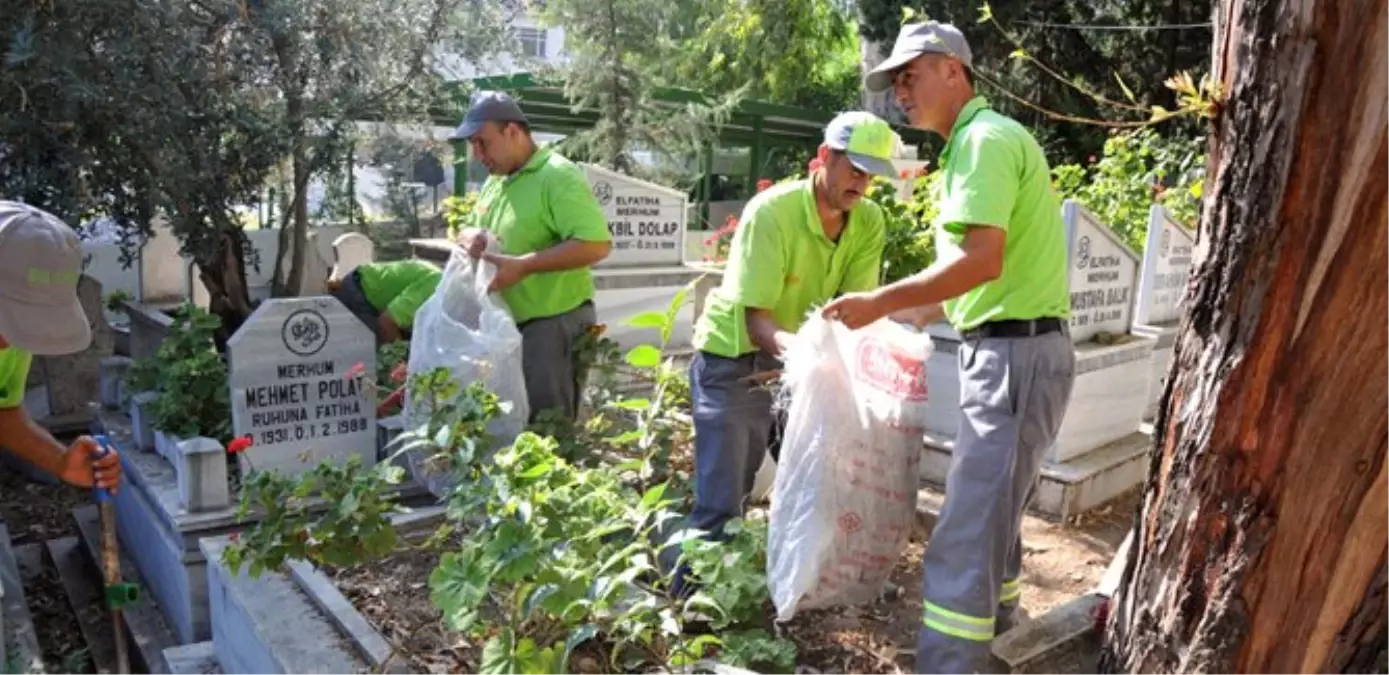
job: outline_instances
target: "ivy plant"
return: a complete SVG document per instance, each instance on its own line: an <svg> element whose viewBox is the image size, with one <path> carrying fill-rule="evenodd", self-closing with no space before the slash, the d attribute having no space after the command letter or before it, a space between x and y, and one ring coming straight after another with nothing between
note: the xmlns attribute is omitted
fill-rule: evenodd
<svg viewBox="0 0 1389 675"><path fill-rule="evenodd" d="M188 302L175 313L169 336L162 342L154 355L134 363L127 373L127 389L132 392L153 391L158 395L150 406L153 428L181 438L204 436L225 442L231 438L230 401L227 366L223 356L216 351L214 336L221 326L220 318Z"/></svg>

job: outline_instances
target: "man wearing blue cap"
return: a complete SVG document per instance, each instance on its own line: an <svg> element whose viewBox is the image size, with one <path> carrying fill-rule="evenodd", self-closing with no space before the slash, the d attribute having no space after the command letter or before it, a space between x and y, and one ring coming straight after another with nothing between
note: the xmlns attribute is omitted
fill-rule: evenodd
<svg viewBox="0 0 1389 675"><path fill-rule="evenodd" d="M806 179L778 184L756 195L745 208L731 246L721 285L712 292L695 328L693 344L697 351L690 367L695 443L694 507L687 526L721 539L725 522L742 514L765 453L773 423L771 393L759 384L760 375L780 369L779 358L812 308L842 293L874 289L879 284L885 235L884 214L875 202L862 200L873 175L895 176L891 158L896 136L887 123L868 112L847 112L830 121L818 154L821 165ZM672 547L662 554L668 570L679 552ZM677 571L679 585L684 570Z"/></svg>
<svg viewBox="0 0 1389 675"><path fill-rule="evenodd" d="M456 241L473 257L486 259L498 268L491 290L500 292L522 334L524 377L533 421L544 410L554 410L573 421L577 415L585 374L575 349L578 339L597 322L593 301L595 289L590 267L607 257L612 245L606 219L580 166L546 148L536 147L527 120L517 104L504 93L483 91L474 96L470 109L451 138L468 140L473 154L489 171L489 178L481 189L469 228L460 231ZM495 237L500 246L500 253L486 252L489 237Z"/></svg>
<svg viewBox="0 0 1389 675"><path fill-rule="evenodd" d="M923 625L918 637L916 673L991 672L990 641L1015 623L1019 603L1022 548L1019 535L1024 507L1038 477L1042 458L1057 437L1075 378L1075 358L1067 326L1070 310L1065 233L1047 162L1039 144L1022 125L989 109L987 101L973 92L970 48L958 28L927 21L903 26L890 57L867 76L869 90L895 89L895 97L913 125L944 137L938 214L933 223L939 260L925 271L874 291L848 295L826 306L823 311L854 329L900 308L944 305L945 315L963 339L958 351L960 378L960 421L946 484L945 501L923 557Z"/></svg>

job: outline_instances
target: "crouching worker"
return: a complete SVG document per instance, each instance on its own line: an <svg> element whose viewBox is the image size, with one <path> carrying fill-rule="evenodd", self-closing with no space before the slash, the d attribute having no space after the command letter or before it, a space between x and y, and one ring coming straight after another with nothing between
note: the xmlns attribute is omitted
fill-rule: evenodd
<svg viewBox="0 0 1389 675"><path fill-rule="evenodd" d="M114 449L105 456L92 438L83 435L66 448L29 417L22 406L32 355L57 356L78 352L89 346L92 333L76 292L83 256L80 242L74 231L53 215L17 202L0 201L0 448L73 486L88 488L96 486L115 492L121 479L120 459Z"/></svg>
<svg viewBox="0 0 1389 675"><path fill-rule="evenodd" d="M693 510L685 526L722 540L725 522L741 515L768 446L773 423L772 396L762 383L781 367L779 359L811 310L842 293L869 290L878 287L885 234L884 214L876 203L863 200L873 175L895 176L890 159L896 137L887 123L867 112L847 112L831 120L818 154L821 165L806 179L776 185L756 195L745 208L733 240L721 285L711 293L704 311L697 321L693 341L696 351L689 372L695 435L695 490ZM662 562L669 571L680 554L673 545L662 552ZM683 584L683 568L676 572L677 591Z"/></svg>
<svg viewBox="0 0 1389 675"><path fill-rule="evenodd" d="M526 116L510 97L501 92L479 92L452 138L468 140L473 156L489 170L489 177L481 189L469 226L458 233L457 242L474 258L482 257L497 267L491 290L499 292L522 334L522 367L532 422L546 410L572 421L577 417L586 371L576 344L598 320L593 302L595 287L591 267L606 258L612 246L606 219L580 166L534 142ZM495 237L501 252L487 253L489 237Z"/></svg>
<svg viewBox="0 0 1389 675"><path fill-rule="evenodd" d="M330 285L330 292L376 334L378 346L408 338L413 325L416 312L432 296L442 277L441 269L430 263L415 258L396 261L366 264L358 267L343 279Z"/></svg>

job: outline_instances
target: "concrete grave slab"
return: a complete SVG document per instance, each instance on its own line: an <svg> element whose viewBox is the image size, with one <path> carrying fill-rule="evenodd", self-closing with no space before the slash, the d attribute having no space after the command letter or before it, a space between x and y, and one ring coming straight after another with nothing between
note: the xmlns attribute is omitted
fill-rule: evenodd
<svg viewBox="0 0 1389 675"><path fill-rule="evenodd" d="M202 540L200 545L203 555L209 562L207 571L214 651L224 671L242 673L360 673L369 668L317 606L284 574L266 573L254 580L244 571L234 573L220 562L221 554L229 542L224 536Z"/></svg>
<svg viewBox="0 0 1389 675"><path fill-rule="evenodd" d="M242 454L243 465L255 470L275 470L295 474L310 470L324 459L341 461L355 454L366 467L376 464L376 429L375 404L369 384L375 375L375 339L372 333L334 297L275 298L260 305L227 344L234 435L250 435L255 443Z"/></svg>
<svg viewBox="0 0 1389 675"><path fill-rule="evenodd" d="M1157 340L1151 359L1151 367L1145 419L1155 418L1173 356L1175 341L1180 318L1184 308L1185 294L1191 275L1195 239L1189 231L1174 221L1160 205L1154 205L1150 213L1148 233L1135 309L1134 333Z"/></svg>

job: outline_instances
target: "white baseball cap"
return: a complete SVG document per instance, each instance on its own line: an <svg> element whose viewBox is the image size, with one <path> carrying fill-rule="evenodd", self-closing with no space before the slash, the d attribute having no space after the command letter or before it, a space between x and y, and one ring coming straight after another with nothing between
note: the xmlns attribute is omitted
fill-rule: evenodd
<svg viewBox="0 0 1389 675"><path fill-rule="evenodd" d="M91 343L91 330L77 295L77 283L81 273L83 254L79 238L71 228L53 215L25 204L0 200L0 336L10 345L37 355L59 355L75 353L86 348Z"/></svg>

